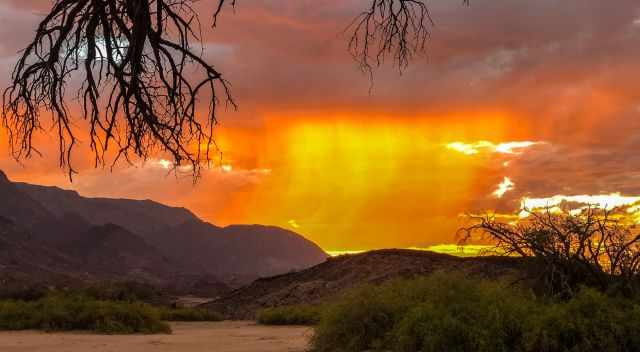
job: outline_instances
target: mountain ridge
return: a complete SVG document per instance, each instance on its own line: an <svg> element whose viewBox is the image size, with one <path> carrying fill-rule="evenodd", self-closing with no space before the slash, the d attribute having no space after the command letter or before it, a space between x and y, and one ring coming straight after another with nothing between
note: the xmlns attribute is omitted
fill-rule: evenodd
<svg viewBox="0 0 640 352"><path fill-rule="evenodd" d="M36 185L20 182L12 182L0 169L0 213L0 217L5 218L18 230L9 229L9 225L0 223L0 231L27 233L34 246L42 246L50 249L51 257L41 259L50 264L60 260L63 273L82 279L109 279L116 278L140 280L163 285L179 282L187 286L193 281L208 287L223 287L215 282L227 282L235 286L245 284L257 278L309 267L324 261L328 256L320 247L295 232L273 226L255 225L232 225L220 227L204 221L188 209L169 206L155 201L117 198L86 198L76 191L57 187ZM10 251L15 242L6 241L8 247L4 255L14 261L18 259ZM36 280L41 280L48 275L37 270ZM83 268L87 270L71 270L74 266Z"/></svg>

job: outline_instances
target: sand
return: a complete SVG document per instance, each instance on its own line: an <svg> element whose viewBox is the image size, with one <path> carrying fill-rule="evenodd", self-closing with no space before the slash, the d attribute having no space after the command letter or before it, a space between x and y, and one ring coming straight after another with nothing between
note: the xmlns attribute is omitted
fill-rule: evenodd
<svg viewBox="0 0 640 352"><path fill-rule="evenodd" d="M312 332L308 327L269 327L257 325L253 322L218 322L214 323L172 323L173 335L98 335L86 333L46 333L34 331L10 332L0 332L0 351L5 352L129 352L155 351L164 352L272 352L301 352L305 351Z"/></svg>

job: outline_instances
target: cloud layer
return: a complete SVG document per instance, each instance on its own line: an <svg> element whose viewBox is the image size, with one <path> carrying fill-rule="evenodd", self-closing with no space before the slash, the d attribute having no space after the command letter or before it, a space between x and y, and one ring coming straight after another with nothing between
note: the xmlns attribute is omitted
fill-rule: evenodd
<svg viewBox="0 0 640 352"><path fill-rule="evenodd" d="M496 0L473 2L469 9L456 1L429 1L435 24L425 57L417 58L401 76L388 64L375 71L373 86L347 53L344 27L368 2L360 0L292 1L269 0L239 2L235 11L226 8L215 31L207 26L215 1L207 0L196 3L204 21L204 55L231 80L240 111L224 111L218 136L225 153L225 168L212 168L197 185L168 175L162 164L122 165L113 172L92 169L90 159L77 156L82 174L70 185L62 172L56 173L55 141L41 136L45 158L37 158L19 166L3 152L0 166L16 179L73 187L88 195L148 198L190 207L213 222L267 222L296 229L330 250L390 246L421 246L452 241L460 213L487 210L518 212L522 198L548 199L554 196L598 195L619 193L623 196L640 196L640 61L640 3L635 0L604 1L598 0ZM0 81L5 86L18 51L25 45L50 2L35 0L6 0L0 4ZM361 193L355 180L373 185ZM347 192L340 184L356 189ZM307 138L292 137L294 132Z"/></svg>

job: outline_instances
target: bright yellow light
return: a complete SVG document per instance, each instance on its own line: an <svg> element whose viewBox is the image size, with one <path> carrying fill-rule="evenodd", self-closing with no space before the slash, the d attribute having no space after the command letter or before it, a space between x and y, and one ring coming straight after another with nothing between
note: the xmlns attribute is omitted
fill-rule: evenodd
<svg viewBox="0 0 640 352"><path fill-rule="evenodd" d="M417 242L452 241L462 221L456 214L467 207L468 195L479 191L476 181L482 169L482 161L452 156L443 146L452 136L479 137L470 134L467 124L460 123L430 122L341 119L324 120L316 119L307 121L291 118L296 122L289 125L275 124L266 134L270 138L256 146L259 157L253 166L271 169L271 174L254 187L245 189L227 208L228 213L247 222L273 224L295 229L293 218L302 233L325 248L341 248L354 246L360 248L408 247ZM497 139L502 138L500 124L480 124L472 132Z"/></svg>
<svg viewBox="0 0 640 352"><path fill-rule="evenodd" d="M499 184L497 189L492 193L496 198L501 198L505 195L504 194L511 190L515 189L515 185L511 180L509 177L504 177L503 181Z"/></svg>
<svg viewBox="0 0 640 352"><path fill-rule="evenodd" d="M523 141L519 142L513 142L501 143L495 146L495 151L499 153L510 154L518 154L522 153L521 149L527 148L539 144L543 144L540 142Z"/></svg>
<svg viewBox="0 0 640 352"><path fill-rule="evenodd" d="M171 168L173 165L173 163L169 161L164 159L161 159L157 162L162 168L167 169Z"/></svg>
<svg viewBox="0 0 640 352"><path fill-rule="evenodd" d="M470 144L459 142L451 142L453 143L449 143L445 146L449 149L468 155L472 155L480 153L477 147L477 146Z"/></svg>
<svg viewBox="0 0 640 352"><path fill-rule="evenodd" d="M544 142L523 141L503 142L498 144L482 140L474 143L454 142L446 144L446 148L452 150L468 155L473 155L478 154L481 152L488 152L506 154L521 154L523 149L546 143Z"/></svg>
<svg viewBox="0 0 640 352"><path fill-rule="evenodd" d="M537 211L549 209L553 213L562 213L561 207L562 203L572 205L567 211L571 214L576 215L580 214L585 208L589 206L602 209L610 210L622 207L628 207L626 212L635 214L640 208L634 205L640 201L640 196L624 196L619 193L612 193L607 195L575 195L571 196L563 195L555 195L551 197L541 198L533 198L525 197L521 199L521 208L520 217L524 218L528 216L530 211Z"/></svg>
<svg viewBox="0 0 640 352"><path fill-rule="evenodd" d="M440 245L435 245L424 248L423 250L463 257L472 256L480 256L490 252L495 247L488 245L472 245L468 244L464 245L454 244L438 244ZM411 248L414 249L423 249L421 248Z"/></svg>
<svg viewBox="0 0 640 352"><path fill-rule="evenodd" d="M470 245L448 244L440 244L427 247L410 247L405 249L420 251L426 251L462 257L480 256L490 252L495 246L483 245ZM366 252L366 250L333 250L326 253L333 257L337 256L355 254L360 254Z"/></svg>
<svg viewBox="0 0 640 352"><path fill-rule="evenodd" d="M366 250L332 250L326 252L329 256L334 257L343 255L358 254L366 252Z"/></svg>
<svg viewBox="0 0 640 352"><path fill-rule="evenodd" d="M300 227L300 226L297 222L296 220L292 219L291 218L288 222L289 226L290 226L295 229L299 229Z"/></svg>

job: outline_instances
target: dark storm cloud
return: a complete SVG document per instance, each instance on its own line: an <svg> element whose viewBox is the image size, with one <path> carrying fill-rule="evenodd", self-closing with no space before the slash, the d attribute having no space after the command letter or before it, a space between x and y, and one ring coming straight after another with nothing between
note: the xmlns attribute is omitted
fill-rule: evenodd
<svg viewBox="0 0 640 352"><path fill-rule="evenodd" d="M234 91L243 106L253 113L258 105L281 109L341 107L351 110L400 111L412 112L450 108L450 104L473 106L506 106L534 114L553 115L536 118L561 119L578 111L560 111L550 106L565 100L570 105L580 98L613 82L620 88L628 88L621 95L632 95L632 88L636 87L635 59L640 51L640 25L633 24L640 15L638 1L622 0L613 4L597 0L550 0L522 1L506 0L476 1L468 8L455 1L431 1L429 5L435 22L426 57L418 58L402 77L388 65L376 72L373 96L368 95L369 77L360 73L346 50L347 33L342 31L353 17L368 4L366 0L286 1L279 0L247 2L239 1L235 13L228 8L215 31L208 30L209 14L215 2L208 0L198 2L198 10L202 14L208 58L223 71L234 84ZM1 53L16 53L32 32L38 14L45 10L47 1L22 1L10 0L0 6L0 15L9 25L0 27Z"/></svg>

